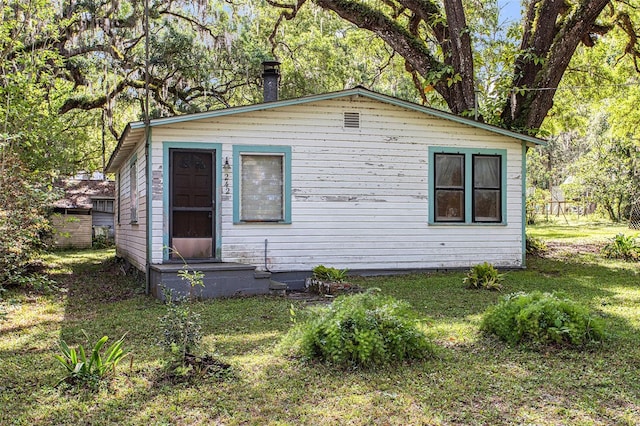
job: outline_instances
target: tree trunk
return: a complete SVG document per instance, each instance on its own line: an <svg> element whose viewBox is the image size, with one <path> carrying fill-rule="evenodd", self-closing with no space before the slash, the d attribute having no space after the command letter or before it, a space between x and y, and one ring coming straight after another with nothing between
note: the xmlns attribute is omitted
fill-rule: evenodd
<svg viewBox="0 0 640 426"><path fill-rule="evenodd" d="M564 0L534 0L529 5L527 12L524 33L519 55L514 65L513 92L508 98L502 117L505 127L536 132L541 126L547 113L551 109L556 90L579 43L589 36L597 18L610 0L584 0L572 16L567 12Z"/></svg>
<svg viewBox="0 0 640 426"><path fill-rule="evenodd" d="M429 82L436 76L433 86L442 96L453 113L458 114L474 109L475 101L473 59L469 30L467 26L461 0L445 0L445 11L429 0L400 0L400 4L413 12L416 18L425 22L442 50L442 55L445 59L441 60L433 54L423 39L424 35L416 28L402 26L396 19L371 6L350 0L314 0L320 7L333 11L346 20L363 29L367 29L377 35L406 60L409 65ZM446 27L439 18L446 15Z"/></svg>
<svg viewBox="0 0 640 426"><path fill-rule="evenodd" d="M457 114L475 109L475 81L470 31L467 26L463 7L462 0L444 0L445 11L447 18L447 23L449 39L445 41L445 45L449 44L449 52L445 52L445 63L452 65L454 72L447 102L452 111Z"/></svg>
<svg viewBox="0 0 640 426"><path fill-rule="evenodd" d="M436 80L431 84L442 96L453 113L459 114L473 110L475 106L475 81L470 34L461 0L443 0L443 7L437 2L430 0L391 0L383 2L391 11L351 0L314 0L320 7L331 10L357 26L375 33L406 60L409 65L429 82ZM579 5L573 6L564 0L531 0L527 11L524 32L519 55L516 59L513 71L513 91L507 98L501 117L502 125L507 128L536 133L552 106L556 90L579 43L590 40L590 34L595 31L601 33L609 29L595 24L597 18L610 0L580 0ZM434 54L434 42L438 45L441 53ZM409 17L404 22L398 16Z"/></svg>

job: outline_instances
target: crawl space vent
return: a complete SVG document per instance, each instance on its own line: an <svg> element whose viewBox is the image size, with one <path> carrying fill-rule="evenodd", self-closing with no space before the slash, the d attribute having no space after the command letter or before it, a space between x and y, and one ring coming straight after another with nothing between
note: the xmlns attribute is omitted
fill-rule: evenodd
<svg viewBox="0 0 640 426"><path fill-rule="evenodd" d="M344 127L347 128L360 128L360 113L356 112L345 112L344 115Z"/></svg>

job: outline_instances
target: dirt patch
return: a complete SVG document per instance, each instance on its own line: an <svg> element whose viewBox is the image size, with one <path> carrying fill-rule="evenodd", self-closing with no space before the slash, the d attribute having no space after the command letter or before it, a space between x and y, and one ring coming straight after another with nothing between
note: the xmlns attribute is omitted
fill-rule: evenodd
<svg viewBox="0 0 640 426"><path fill-rule="evenodd" d="M156 381L158 385L185 383L191 383L203 380L207 378L214 378L220 380L224 380L233 378L234 373L232 365L210 355L199 356L192 354L186 354L183 363L175 362L171 364L166 368L161 371Z"/></svg>
<svg viewBox="0 0 640 426"><path fill-rule="evenodd" d="M591 254L592 255L599 255L604 244L592 243L569 243L554 241L546 242L547 250L542 257L553 259L562 259L579 255Z"/></svg>

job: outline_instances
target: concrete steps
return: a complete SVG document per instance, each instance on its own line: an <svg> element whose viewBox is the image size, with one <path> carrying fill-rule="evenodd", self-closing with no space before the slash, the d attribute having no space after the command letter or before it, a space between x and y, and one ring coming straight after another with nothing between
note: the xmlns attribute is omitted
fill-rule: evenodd
<svg viewBox="0 0 640 426"><path fill-rule="evenodd" d="M158 299L163 299L162 287L170 289L177 295L187 296L191 292L192 296L204 299L209 298L232 297L252 295L268 294L272 291L281 291L282 288L271 282L271 272L255 271L255 266L236 263L195 263L189 265L188 270L197 270L204 274L204 287L198 287L190 288L190 283L178 277L178 272L186 267L182 264L177 263L173 264L167 264L151 265L150 270L151 292Z"/></svg>

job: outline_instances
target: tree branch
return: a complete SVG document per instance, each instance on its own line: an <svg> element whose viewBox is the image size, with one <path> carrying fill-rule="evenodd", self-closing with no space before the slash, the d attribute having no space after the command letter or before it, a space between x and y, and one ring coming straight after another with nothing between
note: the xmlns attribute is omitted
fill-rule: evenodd
<svg viewBox="0 0 640 426"><path fill-rule="evenodd" d="M527 13L527 23L522 44L522 52L516 60L513 83L514 87L513 95L507 99L507 103L502 115L503 122L507 127L519 130L536 130L540 128L548 111L552 107L556 89L579 43L591 32L598 17L610 0L584 0L574 13L568 13L558 26L555 21L564 9L564 3L559 4L558 0L539 0L531 3ZM519 88L540 89L519 91Z"/></svg>

